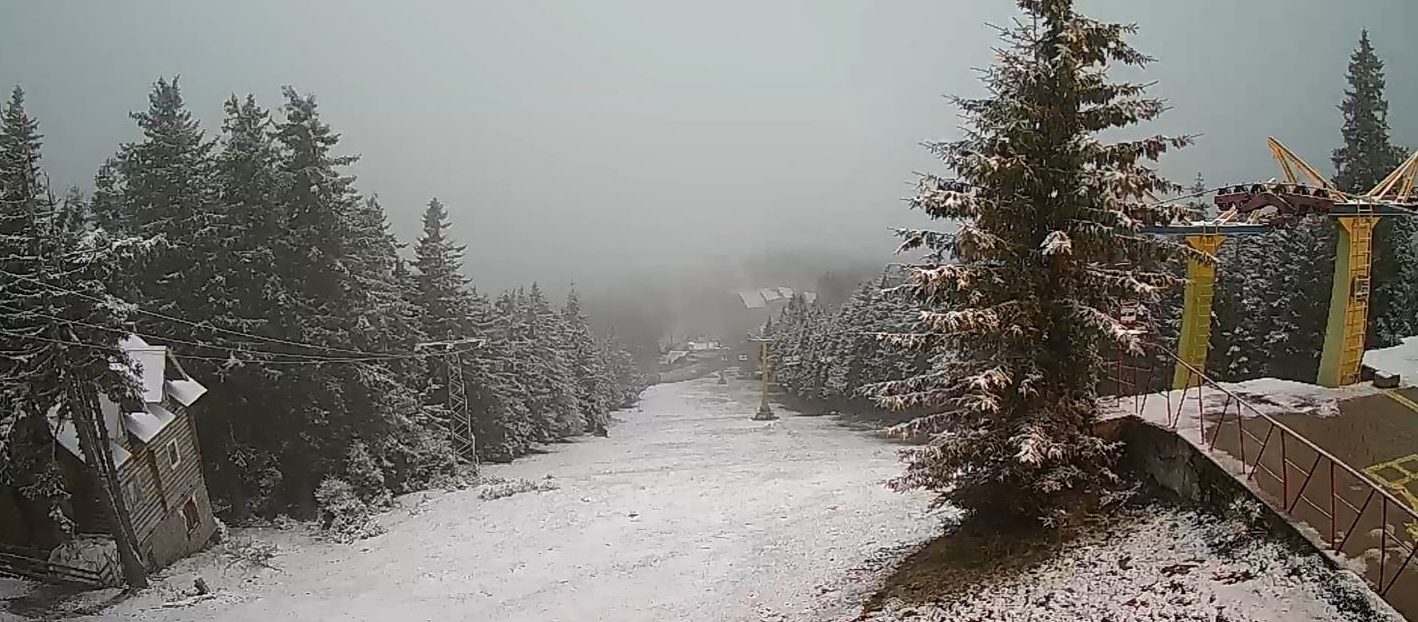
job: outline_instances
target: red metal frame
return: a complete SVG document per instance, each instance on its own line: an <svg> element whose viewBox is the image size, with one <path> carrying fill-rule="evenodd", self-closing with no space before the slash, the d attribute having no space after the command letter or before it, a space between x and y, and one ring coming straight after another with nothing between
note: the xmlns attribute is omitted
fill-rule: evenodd
<svg viewBox="0 0 1418 622"><path fill-rule="evenodd" d="M1375 497L1380 500L1379 516L1380 528L1377 580L1372 580L1367 572L1363 576L1380 596L1385 596L1405 572L1418 573L1412 562L1418 551L1418 543L1404 540L1401 529L1390 532L1408 520L1418 524L1418 511L1403 503L1380 485L1279 421L1261 411L1170 352L1165 353L1176 362L1187 367L1201 381L1195 388L1201 439L1208 451L1215 452L1224 424L1234 423L1236 427L1236 453L1241 463L1244 479L1260 490L1256 474L1263 472L1280 486L1279 510L1294 516L1301 503L1328 522L1327 537L1322 532L1319 537L1330 550L1342 554ZM1328 497L1327 508L1306 497L1306 492L1316 473L1322 466L1327 469ZM1345 475L1368 490L1364 503L1356 508L1338 489L1337 474ZM1190 387L1182 391L1176 410L1172 409L1171 391L1164 391L1163 396L1167 401L1167 427L1177 431ZM1277 433L1279 437L1280 473L1275 473L1265 462L1266 452ZM1407 548L1407 554L1390 577L1388 568L1390 539L1402 549ZM1204 388L1221 393L1226 397L1219 413L1207 413ZM1290 493L1289 474L1292 468L1304 477L1293 498ZM1309 465L1292 461L1293 450L1315 454ZM1341 531L1337 526L1341 512L1353 512L1348 528ZM1248 458L1246 449L1248 441L1257 445L1260 449ZM1267 426L1264 435L1260 437L1251 431L1259 425ZM1390 524L1390 504L1400 513ZM1134 399L1139 415L1146 400ZM1206 433L1206 425L1213 425L1209 440ZM1234 414L1230 413L1232 403L1237 405Z"/></svg>

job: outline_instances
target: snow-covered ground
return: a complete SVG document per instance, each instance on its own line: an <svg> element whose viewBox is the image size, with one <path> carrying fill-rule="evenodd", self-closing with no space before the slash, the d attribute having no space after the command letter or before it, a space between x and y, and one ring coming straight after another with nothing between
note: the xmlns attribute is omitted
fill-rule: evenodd
<svg viewBox="0 0 1418 622"><path fill-rule="evenodd" d="M1376 599L1356 576L1335 573L1315 554L1298 554L1286 545L1253 533L1247 521L1219 519L1193 511L1163 506L1150 506L1125 512L1106 528L1088 534L1046 561L995 581L988 581L941 602L907 602L889 598L884 608L865 618L872 622L1081 622L1085 621L1262 622L1309 622L1389 620L1402 622L1402 617L1369 616Z"/></svg>
<svg viewBox="0 0 1418 622"><path fill-rule="evenodd" d="M1379 371L1400 376L1404 384L1411 385L1418 382L1418 336L1403 338L1400 344L1392 347L1366 351L1363 358L1363 364Z"/></svg>
<svg viewBox="0 0 1418 622"><path fill-rule="evenodd" d="M500 478L551 483L556 489L489 499L477 489L404 499L404 507L381 517L389 532L348 546L316 541L304 530L240 530L240 535L277 543L282 552L272 560L277 570L246 567L213 552L177 564L156 587L103 613L102 619L171 621L391 620L615 620L620 621L827 620L853 617L881 574L910 547L939 533L941 520L925 512L927 496L890 492L882 484L899 471L895 447L869 435L840 428L827 418L792 416L768 423L749 420L757 404L755 385L704 380L651 387L637 409L621 413L609 439L587 438L511 464L487 467L487 474ZM162 607L181 598L199 574L217 591L216 597L180 607Z"/></svg>
<svg viewBox="0 0 1418 622"><path fill-rule="evenodd" d="M1199 418L1205 416L1208 426L1225 417L1233 417L1239 412L1242 417L1302 415L1332 417L1340 414L1340 402L1377 393L1381 391L1368 383L1331 388L1275 378L1260 378L1236 383L1218 383L1222 391L1209 384L1185 390L1173 390L1115 399L1104 398L1101 419L1135 416L1161 427L1173 429L1184 438L1206 451L1210 444L1202 439ZM1247 405L1243 407L1236 402L1238 397Z"/></svg>
<svg viewBox="0 0 1418 622"><path fill-rule="evenodd" d="M753 383L702 380L652 387L638 408L621 413L609 439L588 438L551 448L548 453L484 469L494 481L474 489L412 495L379 519L388 532L347 546L317 539L306 526L235 530L233 539L166 570L151 589L103 610L116 591L99 591L66 601L64 612L99 612L80 619L241 622L296 620L657 621L804 621L856 619L864 602L903 556L941 533L946 515L926 512L928 495L891 493L882 484L900 471L895 446L869 434L847 430L825 417L785 416L775 423L750 420L758 399ZM960 598L925 604L887 600L874 620L1345 620L1330 602L1343 590L1313 557L1298 556L1264 538L1236 538L1247 528L1185 510L1159 509L1128 513L1109 530L1076 542L1058 556L1003 581L982 583ZM252 542L278 546L269 568L246 562ZM190 586L202 577L214 593L194 597ZM0 584L15 596L30 586Z"/></svg>

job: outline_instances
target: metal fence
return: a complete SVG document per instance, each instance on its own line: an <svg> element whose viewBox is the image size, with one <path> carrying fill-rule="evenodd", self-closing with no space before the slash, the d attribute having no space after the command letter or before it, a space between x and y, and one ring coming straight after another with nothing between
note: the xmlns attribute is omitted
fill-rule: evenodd
<svg viewBox="0 0 1418 622"><path fill-rule="evenodd" d="M1129 396L1121 391L1114 397L1119 408L1145 414L1149 400L1161 400L1166 410L1165 421L1157 421L1155 401L1150 419L1192 439L1289 517L1310 529L1310 537L1344 559L1358 560L1362 567L1354 567L1377 593L1405 615L1418 616L1418 569L1413 562L1418 548L1418 510L1376 481L1196 369L1173 357L1177 363L1191 370L1196 383L1184 391L1147 392L1154 376L1146 367L1118 365L1114 382L1121 387L1129 385L1143 389Z"/></svg>

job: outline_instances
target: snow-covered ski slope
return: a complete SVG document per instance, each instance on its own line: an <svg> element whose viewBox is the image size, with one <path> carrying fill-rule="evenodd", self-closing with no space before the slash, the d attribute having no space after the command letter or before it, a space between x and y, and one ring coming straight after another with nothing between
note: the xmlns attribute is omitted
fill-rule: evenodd
<svg viewBox="0 0 1418 622"><path fill-rule="evenodd" d="M779 408L779 422L751 421L757 403L756 385L740 381L721 386L710 379L652 387L637 409L618 413L610 439L584 438L510 465L490 465L485 472L503 482L458 492L413 494L380 518L388 533L349 545L320 542L305 528L236 530L237 538L277 543L272 570L232 561L224 545L173 566L154 588L86 620L255 622L307 620L394 621L808 621L857 619L861 605L904 556L941 533L943 515L926 512L928 495L891 493L883 484L900 470L895 446L869 434L844 429L829 418L799 416ZM870 619L1134 620L1193 619L1222 610L1248 620L1329 620L1337 612L1324 596L1329 584L1312 558L1293 558L1261 537L1240 548L1216 544L1239 528L1184 510L1169 510L1121 522L1115 537L1090 539L1005 583L977 586L966 602L890 603ZM216 593L194 599L189 586L201 575ZM531 482L544 489L500 496ZM92 604L113 595L100 592L81 600Z"/></svg>
<svg viewBox="0 0 1418 622"><path fill-rule="evenodd" d="M178 564L160 588L108 611L105 619L270 622L287 620L592 621L830 620L853 617L881 573L909 547L940 533L940 520L925 513L926 495L893 493L882 484L899 471L895 446L864 433L846 430L825 417L786 416L775 423L749 420L757 404L756 384L717 385L712 379L651 387L638 408L619 413L609 439L587 438L511 464L486 467L487 474L506 479L550 480L557 489L483 500L475 489L404 501L405 508L382 517L389 533L349 545L319 543L299 531L254 530L251 537L277 541L284 552L273 560L279 571L228 568L212 554ZM162 608L200 573L220 596L182 608Z"/></svg>

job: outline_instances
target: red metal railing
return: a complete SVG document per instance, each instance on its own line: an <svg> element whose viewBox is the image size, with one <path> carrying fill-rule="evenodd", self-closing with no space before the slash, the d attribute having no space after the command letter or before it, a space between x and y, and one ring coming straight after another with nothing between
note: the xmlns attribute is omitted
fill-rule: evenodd
<svg viewBox="0 0 1418 622"><path fill-rule="evenodd" d="M1166 400L1165 426L1189 437L1191 428L1182 429L1186 407L1195 402L1197 443L1213 454L1226 454L1240 462L1230 468L1286 514L1312 528L1320 544L1341 555L1356 551L1365 562L1364 578L1380 596L1408 615L1418 614L1418 568L1412 564L1418 548L1406 526L1411 525L1418 532L1418 509L1409 506L1384 487L1313 442L1168 352L1169 358L1190 370L1199 383L1180 392L1164 390L1154 397ZM1143 415L1151 389L1138 384L1141 367L1131 368L1132 382L1125 382L1123 365L1118 366L1118 407L1131 396L1136 414ZM1128 397L1121 390L1128 384L1143 390ZM1405 588L1392 592L1402 578ZM1377 548L1377 560L1370 559L1373 548ZM1378 508L1370 513L1376 499ZM1153 370L1147 369L1150 383ZM1210 408L1206 392L1211 392Z"/></svg>

